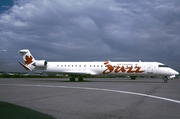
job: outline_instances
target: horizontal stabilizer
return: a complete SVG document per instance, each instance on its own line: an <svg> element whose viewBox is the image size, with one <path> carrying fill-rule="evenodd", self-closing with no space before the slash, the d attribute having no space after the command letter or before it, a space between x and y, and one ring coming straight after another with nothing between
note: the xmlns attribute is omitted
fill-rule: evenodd
<svg viewBox="0 0 180 119"><path fill-rule="evenodd" d="M33 71L32 70L21 62L18 62L27 70Z"/></svg>

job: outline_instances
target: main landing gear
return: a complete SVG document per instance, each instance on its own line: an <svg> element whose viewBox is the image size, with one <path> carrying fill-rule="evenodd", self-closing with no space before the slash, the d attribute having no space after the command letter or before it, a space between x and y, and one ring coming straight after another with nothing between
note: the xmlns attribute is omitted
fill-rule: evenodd
<svg viewBox="0 0 180 119"><path fill-rule="evenodd" d="M71 77L70 80L70 82L75 82L75 77Z"/></svg>
<svg viewBox="0 0 180 119"><path fill-rule="evenodd" d="M137 80L135 79L139 76L130 76L131 80Z"/></svg>
<svg viewBox="0 0 180 119"><path fill-rule="evenodd" d="M84 80L83 77L78 77L78 81L81 82L85 81ZM70 82L75 82L75 77L70 77Z"/></svg>

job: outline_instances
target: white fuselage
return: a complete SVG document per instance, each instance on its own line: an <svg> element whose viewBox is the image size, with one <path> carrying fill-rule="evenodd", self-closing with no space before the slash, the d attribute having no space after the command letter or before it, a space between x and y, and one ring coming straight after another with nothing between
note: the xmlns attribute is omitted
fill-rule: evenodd
<svg viewBox="0 0 180 119"><path fill-rule="evenodd" d="M163 82L167 82L168 79L173 79L176 75L180 74L179 73L171 68L170 68L163 64L158 62L110 62L109 60L104 62L48 62L45 60L35 60L28 49L19 50L19 53L22 54L23 59L25 63L19 62L21 66L23 66L26 70L35 71L46 72L55 73L66 74L71 75L70 81L75 81L76 76L80 77L78 79L79 81L83 81L83 79L82 75L111 75L130 76L132 80L133 79L137 78L137 76L162 76L166 78Z"/></svg>
<svg viewBox="0 0 180 119"><path fill-rule="evenodd" d="M169 76L176 75L179 73L174 70L161 63L157 62L113 62L108 61L104 62L48 62L46 67L35 67L32 69L44 72L46 72L61 73L68 74L95 75L118 75L137 76Z"/></svg>
<svg viewBox="0 0 180 119"><path fill-rule="evenodd" d="M28 49L21 49L23 50L19 50L19 52L22 56L25 63L19 62L21 66L23 66L26 70L35 71L55 73L66 74L71 75L70 81L75 81L75 77L79 76L78 80L83 82L83 78L82 75L111 75L130 76L133 80L139 76L161 76L165 77L164 81L166 84L168 79L173 79L176 75L180 74L178 72L161 63L157 62L110 62L109 60L104 62L48 62L45 60L35 60Z"/></svg>

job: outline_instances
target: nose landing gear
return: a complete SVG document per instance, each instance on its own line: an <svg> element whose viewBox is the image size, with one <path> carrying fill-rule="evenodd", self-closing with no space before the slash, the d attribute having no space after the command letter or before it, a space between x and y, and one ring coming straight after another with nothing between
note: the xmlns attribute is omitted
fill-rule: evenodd
<svg viewBox="0 0 180 119"><path fill-rule="evenodd" d="M167 83L168 81L169 80L164 80L164 83Z"/></svg>
<svg viewBox="0 0 180 119"><path fill-rule="evenodd" d="M163 77L164 83L168 83L169 78L166 76L167 77Z"/></svg>
<svg viewBox="0 0 180 119"><path fill-rule="evenodd" d="M167 76L163 78L165 84L166 82L167 84L168 80L173 80L175 77L175 75L171 75L173 76Z"/></svg>

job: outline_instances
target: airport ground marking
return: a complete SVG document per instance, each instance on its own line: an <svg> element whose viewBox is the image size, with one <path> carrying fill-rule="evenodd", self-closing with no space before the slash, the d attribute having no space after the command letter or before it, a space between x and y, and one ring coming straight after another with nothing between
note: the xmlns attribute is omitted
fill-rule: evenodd
<svg viewBox="0 0 180 119"><path fill-rule="evenodd" d="M176 103L180 104L180 101L178 100L176 100L168 98L157 96L151 95L140 93L125 91L117 90L107 89L95 88L85 87L81 87L65 86L60 86L44 85L36 85L20 84L0 84L0 85L4 86L2 85L7 86L14 86L29 87L39 87L54 88L62 88L71 89L75 89L90 90L99 91L112 92L119 93L128 94L140 96L153 98L167 101Z"/></svg>

